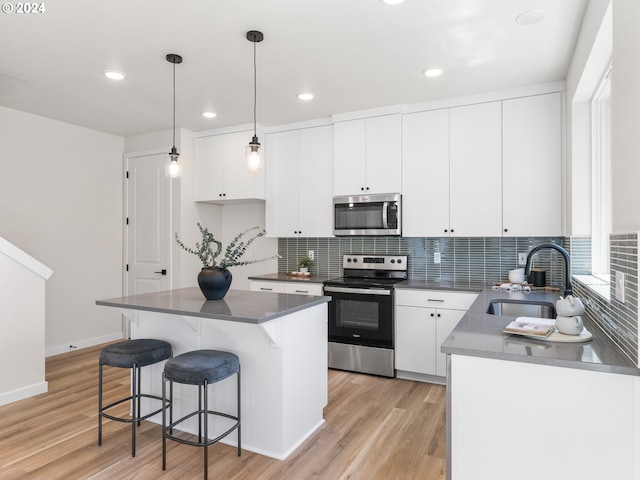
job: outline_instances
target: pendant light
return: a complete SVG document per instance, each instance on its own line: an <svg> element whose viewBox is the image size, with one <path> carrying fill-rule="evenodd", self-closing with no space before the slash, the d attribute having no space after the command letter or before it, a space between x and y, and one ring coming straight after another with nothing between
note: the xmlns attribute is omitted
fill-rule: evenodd
<svg viewBox="0 0 640 480"><path fill-rule="evenodd" d="M167 54L166 59L168 62L173 64L173 141L171 150L169 153L170 160L168 164L166 173L168 177L173 178L181 177L182 169L178 160L179 154L175 146L176 127L175 126L175 114L176 110L175 101L176 94L175 79L175 72L176 64L182 63L182 56L175 54Z"/></svg>
<svg viewBox="0 0 640 480"><path fill-rule="evenodd" d="M246 37L253 44L254 89L253 121L254 125L254 135L247 147L247 162L249 170L256 171L261 167L261 146L258 140L256 128L256 112L257 96L256 53L256 43L260 42L264 39L263 32L253 30L247 32Z"/></svg>

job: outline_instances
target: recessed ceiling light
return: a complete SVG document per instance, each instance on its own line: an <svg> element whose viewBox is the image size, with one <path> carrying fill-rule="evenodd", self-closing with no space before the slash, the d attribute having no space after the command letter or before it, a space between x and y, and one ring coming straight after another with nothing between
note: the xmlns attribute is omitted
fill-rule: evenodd
<svg viewBox="0 0 640 480"><path fill-rule="evenodd" d="M202 115L203 116L209 119L214 118L218 115L216 113L212 112L203 112Z"/></svg>
<svg viewBox="0 0 640 480"><path fill-rule="evenodd" d="M439 67L433 67L423 71L423 75L429 77L435 77L439 76L443 73L443 69Z"/></svg>
<svg viewBox="0 0 640 480"><path fill-rule="evenodd" d="M538 23L543 20L545 15L544 10L538 9L526 11L516 17L515 22L520 25L525 26L532 25Z"/></svg>
<svg viewBox="0 0 640 480"><path fill-rule="evenodd" d="M309 92L304 92L297 95L300 100L307 101L311 100L314 98L314 94Z"/></svg>
<svg viewBox="0 0 640 480"><path fill-rule="evenodd" d="M397 5L402 3L406 0L381 0L384 4L389 5Z"/></svg>
<svg viewBox="0 0 640 480"><path fill-rule="evenodd" d="M103 70L103 75L108 78L114 80L122 80L126 78L126 74L123 73L115 70Z"/></svg>

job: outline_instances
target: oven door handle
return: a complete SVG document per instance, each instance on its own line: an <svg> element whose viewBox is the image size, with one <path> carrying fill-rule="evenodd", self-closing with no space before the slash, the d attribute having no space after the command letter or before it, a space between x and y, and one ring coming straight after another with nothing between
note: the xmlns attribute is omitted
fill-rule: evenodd
<svg viewBox="0 0 640 480"><path fill-rule="evenodd" d="M391 296L391 290L370 288L353 288L339 287L327 286L323 288L325 293L332 293L330 292L339 293L355 294L374 295L382 295Z"/></svg>

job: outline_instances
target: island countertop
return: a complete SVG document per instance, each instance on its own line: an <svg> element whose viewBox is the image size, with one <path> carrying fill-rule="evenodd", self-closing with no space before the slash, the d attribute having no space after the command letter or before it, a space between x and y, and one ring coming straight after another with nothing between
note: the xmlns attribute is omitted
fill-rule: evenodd
<svg viewBox="0 0 640 480"><path fill-rule="evenodd" d="M499 299L544 301L554 304L560 295L546 292L514 293L485 288L443 344L441 349L444 353L546 365L639 376L640 370L596 325L592 324L583 316L587 330L592 333L593 339L584 343L564 343L552 342L515 335L504 334L503 330L515 317L494 315L486 313L490 300Z"/></svg>
<svg viewBox="0 0 640 480"><path fill-rule="evenodd" d="M206 300L198 287L189 287L184 288L95 301L97 305L116 307L123 309L128 309L215 319L246 323L259 324L330 301L330 297L257 292L240 290L230 290L222 300Z"/></svg>

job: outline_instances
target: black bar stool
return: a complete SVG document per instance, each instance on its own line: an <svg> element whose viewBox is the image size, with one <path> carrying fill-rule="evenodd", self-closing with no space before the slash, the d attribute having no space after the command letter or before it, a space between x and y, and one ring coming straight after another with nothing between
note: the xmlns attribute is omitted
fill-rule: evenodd
<svg viewBox="0 0 640 480"><path fill-rule="evenodd" d="M170 439L187 445L203 447L204 451L204 480L208 479L208 446L219 441L237 428L238 433L237 452L241 456L240 397L241 382L240 377L240 364L238 356L232 353L215 350L196 350L179 355L165 363L163 378L163 425L162 429L163 437L163 470L166 470L166 440ZM208 385L223 380L237 373L237 416L217 411L209 410L208 399ZM184 384L198 385L198 409L173 422L173 382ZM182 422L196 415L198 416L198 442L173 435L173 428ZM236 422L227 430L213 439L209 439L208 424L209 415L223 416ZM166 381L170 382L170 396L168 400L166 394ZM167 423L167 407L169 407L169 423Z"/></svg>
<svg viewBox="0 0 640 480"><path fill-rule="evenodd" d="M141 397L164 401L162 397L155 395L141 393L141 367L157 363L172 357L172 345L165 341L153 339L132 339L107 346L101 351L99 363L99 387L98 398L99 402L98 445L102 446L102 418L106 418L121 422L132 423L132 457L135 457L136 447L136 425L140 426L140 421L159 413L164 409L161 407L145 415L141 414ZM120 368L128 368L132 369L131 386L131 395L103 407L103 369L104 365ZM125 418L105 413L109 409L127 401L131 401L131 414Z"/></svg>

